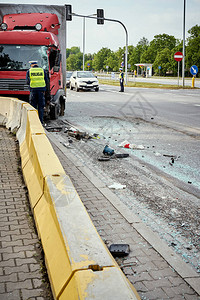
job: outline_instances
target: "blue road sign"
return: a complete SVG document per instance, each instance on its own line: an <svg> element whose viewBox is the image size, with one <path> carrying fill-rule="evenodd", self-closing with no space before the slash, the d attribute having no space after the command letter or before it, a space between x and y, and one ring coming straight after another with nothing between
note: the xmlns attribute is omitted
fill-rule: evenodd
<svg viewBox="0 0 200 300"><path fill-rule="evenodd" d="M124 63L122 61L121 66L124 67Z"/></svg>
<svg viewBox="0 0 200 300"><path fill-rule="evenodd" d="M198 67L195 65L193 65L190 69L190 73L194 76L195 75L198 73Z"/></svg>

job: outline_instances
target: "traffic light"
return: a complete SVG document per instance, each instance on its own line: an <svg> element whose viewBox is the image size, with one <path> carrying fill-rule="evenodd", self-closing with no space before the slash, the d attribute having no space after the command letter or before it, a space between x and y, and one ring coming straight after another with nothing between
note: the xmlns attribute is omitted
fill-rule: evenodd
<svg viewBox="0 0 200 300"><path fill-rule="evenodd" d="M97 9L97 24L104 24L104 10L102 9Z"/></svg>
<svg viewBox="0 0 200 300"><path fill-rule="evenodd" d="M66 20L68 21L72 21L72 5L65 5L66 9Z"/></svg>

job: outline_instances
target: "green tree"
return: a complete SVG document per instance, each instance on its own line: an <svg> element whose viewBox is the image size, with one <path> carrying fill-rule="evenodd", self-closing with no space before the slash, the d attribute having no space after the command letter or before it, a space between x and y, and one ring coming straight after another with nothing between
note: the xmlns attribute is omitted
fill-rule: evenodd
<svg viewBox="0 0 200 300"><path fill-rule="evenodd" d="M106 59L108 58L111 53L111 50L107 48L102 48L98 53L94 55L93 66L96 71L98 70L99 71L104 69Z"/></svg>
<svg viewBox="0 0 200 300"><path fill-rule="evenodd" d="M141 58L144 52L148 49L149 45L149 42L147 38L143 37L138 43L136 46L131 49L132 50L129 56L129 60L127 61L131 64L131 68L133 69L137 68L134 65L138 63L142 62L142 60Z"/></svg>
<svg viewBox="0 0 200 300"><path fill-rule="evenodd" d="M76 54L70 54L66 61L67 69L68 70L81 70L82 68L82 61L83 57L81 52L80 52Z"/></svg>
<svg viewBox="0 0 200 300"><path fill-rule="evenodd" d="M161 75L166 75L166 71L167 72L171 71L171 66L172 52L169 48L165 48L161 50L157 53L157 55L153 65L155 73L159 73L159 71L158 67L161 66Z"/></svg>
<svg viewBox="0 0 200 300"><path fill-rule="evenodd" d="M145 50L141 56L141 60L140 62L154 63L155 60L158 53L164 49L167 48L170 50L172 50L177 44L177 40L174 36L166 34L158 34L160 35L155 35L153 40L150 43L149 47Z"/></svg>
<svg viewBox="0 0 200 300"><path fill-rule="evenodd" d="M118 71L119 67L118 57L116 53L112 51L111 52L108 56L104 62L104 69L108 70L109 71ZM108 69L106 68L108 65Z"/></svg>

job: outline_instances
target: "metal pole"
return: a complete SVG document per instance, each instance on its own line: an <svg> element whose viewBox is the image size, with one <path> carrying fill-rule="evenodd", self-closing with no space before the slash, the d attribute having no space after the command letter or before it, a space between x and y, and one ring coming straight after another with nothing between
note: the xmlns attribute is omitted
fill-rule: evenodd
<svg viewBox="0 0 200 300"><path fill-rule="evenodd" d="M125 31L126 37L126 46L125 61L125 82L127 85L127 65L128 49L128 34L127 30L125 26L121 21L113 19L102 18L103 20L115 22L120 23L123 27ZM86 16L87 15L82 15L74 13L72 13L73 16L82 17L94 19L97 19L97 17L92 17L97 14Z"/></svg>
<svg viewBox="0 0 200 300"><path fill-rule="evenodd" d="M179 73L180 61L178 61L178 88L179 86Z"/></svg>
<svg viewBox="0 0 200 300"><path fill-rule="evenodd" d="M125 28L126 36L126 46L125 61L125 84L127 85L128 78L127 74L127 70L128 56L128 33L126 29Z"/></svg>
<svg viewBox="0 0 200 300"><path fill-rule="evenodd" d="M185 82L185 12L186 0L184 0L184 4L183 15L183 53L182 68L182 78L183 82L182 84L184 88Z"/></svg>
<svg viewBox="0 0 200 300"><path fill-rule="evenodd" d="M83 17L83 72L84 70L85 60L84 55L85 57L85 17Z"/></svg>

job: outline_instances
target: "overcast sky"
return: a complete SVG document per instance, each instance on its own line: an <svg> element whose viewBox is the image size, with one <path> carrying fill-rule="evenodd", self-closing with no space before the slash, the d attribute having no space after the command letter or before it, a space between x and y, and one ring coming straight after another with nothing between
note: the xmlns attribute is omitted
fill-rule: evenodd
<svg viewBox="0 0 200 300"><path fill-rule="evenodd" d="M120 21L126 26L128 33L128 44L135 46L142 37L146 37L150 42L155 35L165 33L174 36L179 39L182 39L183 33L183 8L184 0L110 0L71 0L67 1L61 0L57 0L29 1L23 0L19 1L9 0L1 0L1 3L8 3L45 4L56 4L60 5L65 4L71 4L73 13L89 15L96 13L97 8L104 9L104 16L107 18L116 19ZM114 51L121 47L125 47L125 32L122 26L117 23L105 21L105 25L97 25L96 20L86 19L86 38L85 53L93 53L98 51L103 47L107 47ZM67 22L67 47L78 46L82 52L83 46L83 19L79 17L73 17L72 21ZM197 24L200 25L200 0L186 0L186 32L193 26Z"/></svg>

